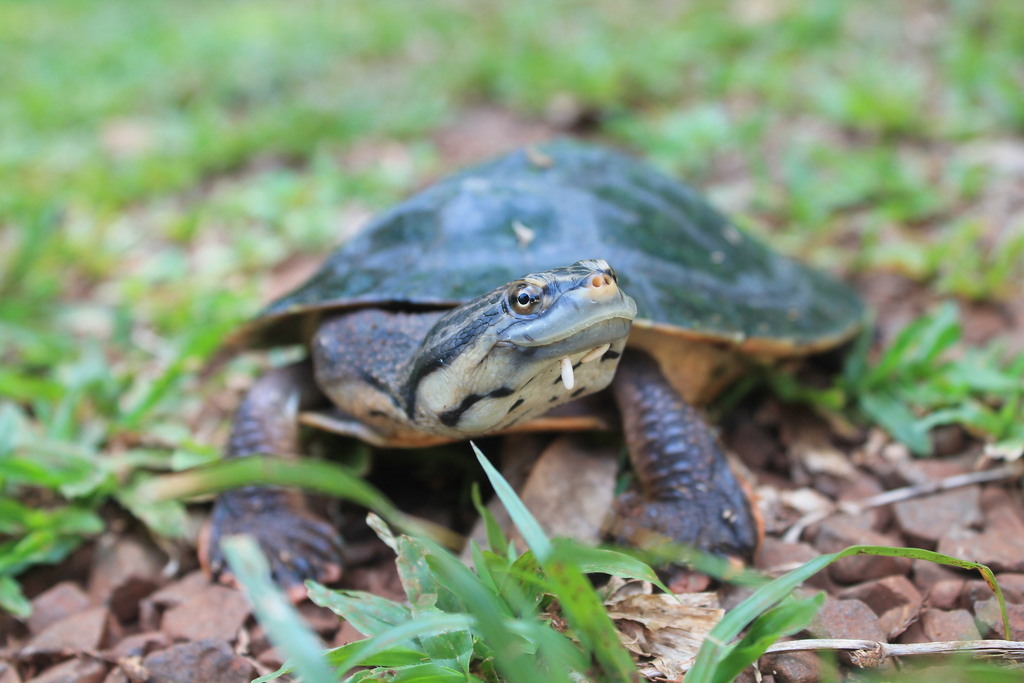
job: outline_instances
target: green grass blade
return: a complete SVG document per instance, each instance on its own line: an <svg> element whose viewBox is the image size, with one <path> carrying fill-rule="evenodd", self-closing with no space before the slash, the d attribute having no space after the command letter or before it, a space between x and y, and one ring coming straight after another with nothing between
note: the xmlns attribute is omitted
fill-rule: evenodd
<svg viewBox="0 0 1024 683"><path fill-rule="evenodd" d="M354 667L366 665L371 661L383 665L383 659L381 655L396 647L402 648L399 652L402 658L407 657L409 651L406 644L424 636L468 629L474 625L473 617L466 615L436 613L421 616L376 634L373 638L357 641L331 651L327 653L326 660L341 671L347 671Z"/></svg>
<svg viewBox="0 0 1024 683"><path fill-rule="evenodd" d="M542 564L544 572L561 604L564 614L575 636L596 661L609 681L633 681L637 675L635 663L619 639L618 634L601 601L588 578L566 555L572 553L557 553Z"/></svg>
<svg viewBox="0 0 1024 683"><path fill-rule="evenodd" d="M23 593L17 581L11 576L4 574L0 574L0 609L5 611L18 618L24 619L29 617L32 612L32 606Z"/></svg>
<svg viewBox="0 0 1024 683"><path fill-rule="evenodd" d="M324 661L321 643L307 627L297 611L271 579L269 566L254 539L246 536L235 536L224 539L222 547L227 563L249 600L257 617L275 646L289 655L292 665L306 683L333 683L335 677Z"/></svg>
<svg viewBox="0 0 1024 683"><path fill-rule="evenodd" d="M735 680L746 667L753 663L780 637L793 634L808 625L824 603L825 594L821 592L814 596L801 600L785 601L781 604L768 610L755 619L739 642L730 647L715 671L714 683L729 683Z"/></svg>
<svg viewBox="0 0 1024 683"><path fill-rule="evenodd" d="M228 489L251 485L294 486L317 491L354 502L374 511L390 523L410 533L436 538L448 543L455 543L455 535L447 529L420 519L415 519L403 513L377 489L351 470L335 463L310 459L299 460L270 456L248 456L241 458L234 458L182 472L156 477L139 485L137 495L157 500L184 498L215 493Z"/></svg>
<svg viewBox="0 0 1024 683"><path fill-rule="evenodd" d="M482 502L480 494L479 485L474 483L471 492L472 501L474 506L484 523L489 550L495 553L504 553L508 547L508 540L494 516L491 512Z"/></svg>
<svg viewBox="0 0 1024 683"><path fill-rule="evenodd" d="M573 555L577 549L576 544L562 544L558 546L561 552L556 552L556 547L546 536L537 521L522 502L508 483L474 444L473 448L493 487L542 568L562 606L569 624L586 649L595 658L610 680L629 680L636 675L636 669L631 657L622 645L617 633L600 600L586 576L575 564ZM607 563L608 556L602 556Z"/></svg>
<svg viewBox="0 0 1024 683"><path fill-rule="evenodd" d="M552 545L534 516L529 511L516 494L514 490L480 450L476 445L471 442L472 447L492 486L528 546L541 563L552 554Z"/></svg>
<svg viewBox="0 0 1024 683"><path fill-rule="evenodd" d="M482 641L493 653L496 667L508 681L544 681L548 683L570 683L568 664L557 661L543 661L536 657L536 651L547 649L546 641L550 639L565 639L562 635L549 629L540 635L540 639L532 642L519 636L509 625L517 623L501 598L489 590L485 584L456 559L447 553L438 553L427 558L430 567L445 584L465 603L467 610L475 619L475 629Z"/></svg>
<svg viewBox="0 0 1024 683"><path fill-rule="evenodd" d="M606 548L595 548L564 539L554 539L557 554L564 556L571 556L575 564L585 573L602 573L626 579L637 579L650 582L667 593L672 593L648 564L626 553Z"/></svg>
<svg viewBox="0 0 1024 683"><path fill-rule="evenodd" d="M310 600L320 606L329 609L342 618L350 622L355 629L365 635L370 636L385 632L397 625L407 622L411 616L409 608L393 601L364 591L332 590L314 581L306 581L306 587Z"/></svg>
<svg viewBox="0 0 1024 683"><path fill-rule="evenodd" d="M800 584L838 559L855 555L874 555L904 557L929 561L979 571L995 594L1003 616L1005 637L1009 640L1009 623L1002 593L990 569L983 565L922 549L880 546L851 546L839 552L820 556L758 588L752 595L735 608L727 613L708 635L701 647L693 667L687 674L687 683L711 683L716 680L716 673L731 650L731 642L759 616L789 597Z"/></svg>

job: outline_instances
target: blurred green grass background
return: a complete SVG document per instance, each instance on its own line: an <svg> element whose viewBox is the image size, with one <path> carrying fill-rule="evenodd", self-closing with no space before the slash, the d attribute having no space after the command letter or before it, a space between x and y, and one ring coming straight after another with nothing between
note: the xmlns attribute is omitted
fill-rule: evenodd
<svg viewBox="0 0 1024 683"><path fill-rule="evenodd" d="M85 535L101 530L98 505L112 498L164 534L183 534L188 523L181 508L135 499L132 486L153 469L177 468L216 458L234 390L250 376L259 360L242 359L214 384L197 382L197 369L229 328L252 313L290 268L321 256L370 214L455 166L438 133L459 140L466 113L488 108L552 133L579 131L635 151L698 185L779 248L866 282L876 273L898 271L933 295L989 302L1018 301L1024 288L1024 220L1017 202L1024 174L1024 3L1007 1L813 2L754 0L669 2L313 1L2 0L0 9L0 516L0 603L21 605L12 577L35 562L60 560ZM1010 387L994 406L1010 425L1020 414L1019 363L1008 366ZM907 381L923 382L920 367Z"/></svg>

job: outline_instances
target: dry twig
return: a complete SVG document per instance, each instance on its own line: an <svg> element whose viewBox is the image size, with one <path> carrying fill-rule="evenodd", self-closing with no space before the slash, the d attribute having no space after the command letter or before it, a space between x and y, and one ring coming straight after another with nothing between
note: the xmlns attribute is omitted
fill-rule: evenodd
<svg viewBox="0 0 1024 683"><path fill-rule="evenodd" d="M893 644L869 640L845 639L804 639L775 643L767 649L766 654L786 652L831 650L852 652L851 659L855 665L864 668L872 668L882 665L887 658L919 655L965 653L974 656L996 657L1019 665L1024 663L1024 642L1003 640L948 641L906 644Z"/></svg>
<svg viewBox="0 0 1024 683"><path fill-rule="evenodd" d="M935 481L898 488L872 496L860 501L838 503L825 510L817 510L803 516L792 525L783 536L783 541L794 542L798 540L804 529L838 512L849 514L857 514L877 507L974 484L995 482L1024 476L1024 460L1018 460L993 469L954 475Z"/></svg>

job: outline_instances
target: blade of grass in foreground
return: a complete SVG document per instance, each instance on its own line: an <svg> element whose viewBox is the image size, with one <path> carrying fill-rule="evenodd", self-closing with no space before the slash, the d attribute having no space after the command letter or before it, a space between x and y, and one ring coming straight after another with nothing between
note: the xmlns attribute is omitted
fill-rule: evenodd
<svg viewBox="0 0 1024 683"><path fill-rule="evenodd" d="M381 492L352 471L335 463L310 459L296 460L272 456L255 455L226 460L183 472L155 477L140 484L135 495L144 500L163 500L206 495L237 487L252 485L294 486L321 492L339 498L349 500L372 510L399 528L414 535L428 536L452 547L460 544L462 538L445 528L403 513Z"/></svg>
<svg viewBox="0 0 1024 683"><path fill-rule="evenodd" d="M563 608L565 616L577 638L599 665L609 680L632 680L637 677L635 664L628 652L622 645L617 632L587 577L574 562L571 552L559 552L544 533L540 525L515 493L513 489L476 446L471 445L492 486L542 568Z"/></svg>
<svg viewBox="0 0 1024 683"><path fill-rule="evenodd" d="M289 655L291 664L306 683L332 683L335 679L323 658L322 645L304 623L298 612L271 580L269 566L255 540L247 536L234 536L223 540L223 551L228 564L252 605L253 610L274 644Z"/></svg>
<svg viewBox="0 0 1024 683"><path fill-rule="evenodd" d="M1003 595L991 571L987 566L922 549L879 546L851 546L839 552L816 557L800 567L760 587L750 597L728 613L708 635L701 647L694 665L686 675L687 683L724 683L730 679L729 672L741 670L755 661L761 653L752 648L737 649L738 643L733 642L736 637L762 615L789 597L800 584L838 559L855 555L871 555L905 557L924 560L979 571L994 593L1000 606L1006 639L1010 639L1008 618ZM771 644L763 640L764 648Z"/></svg>

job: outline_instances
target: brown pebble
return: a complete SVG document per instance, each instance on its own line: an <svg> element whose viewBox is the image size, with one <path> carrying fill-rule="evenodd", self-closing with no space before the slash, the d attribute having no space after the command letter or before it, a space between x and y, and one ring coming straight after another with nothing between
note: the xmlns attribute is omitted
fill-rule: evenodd
<svg viewBox="0 0 1024 683"><path fill-rule="evenodd" d="M935 584L941 581L952 580L965 580L969 573L950 567L950 566L924 560L916 559L912 561L912 579L916 587L923 593L928 593Z"/></svg>
<svg viewBox="0 0 1024 683"><path fill-rule="evenodd" d="M108 609L102 606L90 608L67 617L53 624L29 640L19 653L21 657L51 656L66 651L81 651L102 649L117 627Z"/></svg>
<svg viewBox="0 0 1024 683"><path fill-rule="evenodd" d="M0 659L0 683L22 683L22 679L12 665Z"/></svg>
<svg viewBox="0 0 1024 683"><path fill-rule="evenodd" d="M248 660L235 654L226 642L214 639L203 639L198 641L181 644L149 655L143 661L143 666L150 673L152 683L207 683L213 681L220 683L249 683L256 675L255 668Z"/></svg>
<svg viewBox="0 0 1024 683"><path fill-rule="evenodd" d="M165 610L182 604L202 592L207 587L214 584L200 571L195 571L159 589L140 602L138 619L140 628L144 630L159 630L161 617Z"/></svg>
<svg viewBox="0 0 1024 683"><path fill-rule="evenodd" d="M108 605L114 615L119 619L126 622L137 618L140 600L150 594L165 581L161 571L166 563L166 556L149 541L133 536L112 535L103 538L97 543L89 582L89 595L94 603Z"/></svg>
<svg viewBox="0 0 1024 683"><path fill-rule="evenodd" d="M812 637L836 639L862 639L882 642L886 642L886 634L873 610L860 600L851 599L845 600L829 596L821 609L807 628Z"/></svg>
<svg viewBox="0 0 1024 683"><path fill-rule="evenodd" d="M975 603L984 601L995 596L991 587L982 579L968 579L964 584L958 606L967 609L972 608ZM1004 587L1003 594L1005 599L1009 602L1020 602L1020 600L1011 600ZM1019 595L1012 595L1019 598Z"/></svg>
<svg viewBox="0 0 1024 683"><path fill-rule="evenodd" d="M814 544L819 551L827 553L836 552L852 545L870 545L893 546L899 545L893 538L863 527L857 520L841 516L822 521L815 535ZM911 562L908 558L861 555L841 559L829 566L829 573L832 579L840 583L849 584L896 574L906 574L910 568Z"/></svg>
<svg viewBox="0 0 1024 683"><path fill-rule="evenodd" d="M909 624L916 620L923 604L923 598L911 581L904 576L895 575L849 587L840 592L839 597L845 599L858 599L868 605L879 618L879 623L890 639L903 632Z"/></svg>
<svg viewBox="0 0 1024 683"><path fill-rule="evenodd" d="M968 611L962 609L949 611L934 609L928 609L923 612L921 619L921 625L924 632L930 641L978 640L981 636L972 616Z"/></svg>
<svg viewBox="0 0 1024 683"><path fill-rule="evenodd" d="M124 670L118 667L113 668L103 680L103 683L134 683L124 671ZM136 680L147 680L144 678L140 678Z"/></svg>
<svg viewBox="0 0 1024 683"><path fill-rule="evenodd" d="M142 657L154 651L168 647L171 643L167 635L159 631L153 631L130 635L122 639L104 653L116 659L131 657Z"/></svg>
<svg viewBox="0 0 1024 683"><path fill-rule="evenodd" d="M939 609L947 610L955 608L960 603L960 599L966 580L962 578L948 579L936 582L927 594L927 601L931 607Z"/></svg>
<svg viewBox="0 0 1024 683"><path fill-rule="evenodd" d="M987 565L995 572L1024 572L1024 534L1016 536L1000 531L994 531L987 528L983 534L967 530L955 530L943 536L938 545L938 552L955 557L964 558Z"/></svg>
<svg viewBox="0 0 1024 683"><path fill-rule="evenodd" d="M28 620L28 627L31 634L38 634L46 628L64 618L87 609L92 604L87 594L76 584L70 581L63 581L38 596L32 600L32 613Z"/></svg>
<svg viewBox="0 0 1024 683"><path fill-rule="evenodd" d="M1005 506L993 507L985 512L985 533L1001 534L1013 538L1019 538L1024 537L1024 522L1014 504L1009 504Z"/></svg>
<svg viewBox="0 0 1024 683"><path fill-rule="evenodd" d="M911 459L900 461L894 471L900 486L909 486L927 484L953 476L964 474L972 470L976 460L975 456L963 456L959 457L920 459Z"/></svg>
<svg viewBox="0 0 1024 683"><path fill-rule="evenodd" d="M1002 618L996 598L991 598L974 604L975 621L983 637L1003 639L1004 635ZM1018 641L1024 640L1024 605L1018 604L1006 604L1010 629L1010 639Z"/></svg>
<svg viewBox="0 0 1024 683"><path fill-rule="evenodd" d="M210 585L186 602L167 611L164 615L161 624L162 630L175 640L191 640L214 639L233 643L251 610L249 604L243 595L236 590L221 585Z"/></svg>
<svg viewBox="0 0 1024 683"><path fill-rule="evenodd" d="M997 582L1003 592L1005 599L1009 602L1024 602L1024 573L1011 573L1005 572L1000 573L995 576Z"/></svg>
<svg viewBox="0 0 1024 683"><path fill-rule="evenodd" d="M931 642L921 626L920 620L910 625L896 640L896 642L908 644Z"/></svg>
<svg viewBox="0 0 1024 683"><path fill-rule="evenodd" d="M897 524L913 545L932 550L943 535L954 529L977 527L982 521L982 512L980 506L980 489L976 486L970 486L899 502L893 506L894 516Z"/></svg>
<svg viewBox="0 0 1024 683"><path fill-rule="evenodd" d="M102 683L107 673L107 665L97 660L89 658L75 659L69 660L47 669L38 675L30 679L25 683Z"/></svg>
<svg viewBox="0 0 1024 683"><path fill-rule="evenodd" d="M775 654L765 655L759 660L758 667L762 673L771 673L779 683L815 683L823 679L821 658L816 652L786 652Z"/></svg>
<svg viewBox="0 0 1024 683"><path fill-rule="evenodd" d="M161 608L169 608L182 604L191 599L213 584L202 572L197 570L186 575L179 579L164 586L150 595L146 600Z"/></svg>

